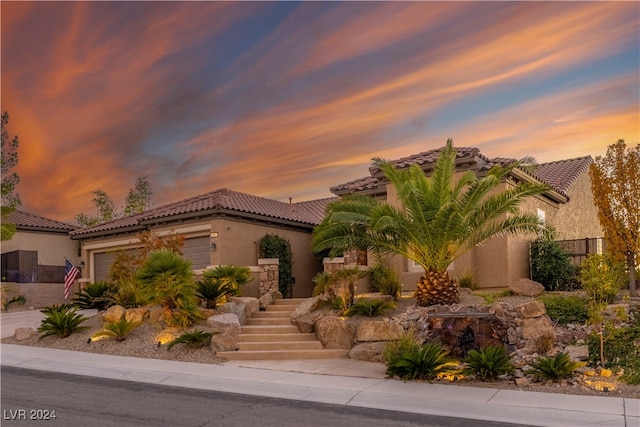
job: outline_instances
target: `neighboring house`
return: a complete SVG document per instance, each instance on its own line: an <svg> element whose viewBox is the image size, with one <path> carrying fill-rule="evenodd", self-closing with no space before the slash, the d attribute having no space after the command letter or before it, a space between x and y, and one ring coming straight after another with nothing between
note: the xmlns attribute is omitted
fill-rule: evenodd
<svg viewBox="0 0 640 427"><path fill-rule="evenodd" d="M6 281L21 283L63 283L64 277L65 257L77 265L80 261L78 245L70 239L69 232L74 230L74 226L66 223L31 214L23 211L17 210L8 216L8 221L16 225L16 231L11 240L2 242L2 276Z"/></svg>
<svg viewBox="0 0 640 427"><path fill-rule="evenodd" d="M603 234L597 218L597 212L592 198L588 169L593 160L590 156L539 164L531 174L516 168L500 188L505 189L522 181L539 181L547 184L551 187L544 195L526 200L519 208L523 211L535 213L556 229L558 239L578 239L588 237L601 237ZM508 236L491 239L456 260L449 268L457 278L470 273L482 288L501 288L520 278L529 277L529 243L536 236ZM369 195L379 200L397 205L394 187L387 181L380 168L375 165L369 168L369 176L330 188L333 193L339 196L351 194ZM482 154L478 148L456 147L456 163L458 172L473 171L479 176L485 175L494 165L511 164L516 159L506 158L489 158ZM405 289L413 289L423 270L410 260L397 256L390 261L393 268L400 273ZM427 175L431 174L440 149L435 149L425 152L391 161L397 168L406 168L417 163ZM368 256L367 264L371 265L374 261Z"/></svg>
<svg viewBox="0 0 640 427"><path fill-rule="evenodd" d="M310 249L311 231L322 220L327 205L333 198L294 203L287 203L225 189L221 189L212 192L172 203L92 227L76 230L70 233L71 239L79 241L85 266L83 276L93 282L106 279L117 252L123 250L134 250L139 244L136 234L147 229L161 235L176 232L185 236L185 244L182 250L184 257L192 262L193 269L198 272L215 265L231 264L245 266L258 266L259 241L267 234L275 234L289 242L293 256L293 298L310 296L313 285L311 279L322 267L321 261L312 255Z"/></svg>

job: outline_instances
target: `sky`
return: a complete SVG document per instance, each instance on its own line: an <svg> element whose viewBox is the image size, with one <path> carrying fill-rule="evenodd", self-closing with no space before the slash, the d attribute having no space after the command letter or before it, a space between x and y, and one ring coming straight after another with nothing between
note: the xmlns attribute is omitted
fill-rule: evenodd
<svg viewBox="0 0 640 427"><path fill-rule="evenodd" d="M607 146L622 138L634 146L640 139L640 3L634 2L24 2L1 1L1 110L9 112L8 134L20 136L17 191L23 202L21 210L71 223L77 213L95 214L91 192L102 188L120 208L139 175L149 176L155 206L224 188L284 201L301 201L332 196L328 188L368 175L372 157L394 159L441 147L451 137L456 146L477 147L486 157L534 157L540 162L605 154Z"/></svg>

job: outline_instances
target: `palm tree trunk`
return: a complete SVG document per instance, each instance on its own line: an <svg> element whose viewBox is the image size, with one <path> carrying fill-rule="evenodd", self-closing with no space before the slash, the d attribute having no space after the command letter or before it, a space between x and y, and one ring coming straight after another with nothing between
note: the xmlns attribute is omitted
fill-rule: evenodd
<svg viewBox="0 0 640 427"><path fill-rule="evenodd" d="M425 276L421 276L417 283L416 294L417 304L420 306L427 306L439 304L446 305L454 304L459 302L459 294L457 284L447 271L440 272L436 271L426 271Z"/></svg>

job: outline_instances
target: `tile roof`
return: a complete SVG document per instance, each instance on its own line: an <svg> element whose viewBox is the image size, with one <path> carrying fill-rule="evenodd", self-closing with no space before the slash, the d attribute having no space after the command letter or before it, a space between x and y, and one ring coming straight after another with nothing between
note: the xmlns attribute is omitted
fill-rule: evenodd
<svg viewBox="0 0 640 427"><path fill-rule="evenodd" d="M75 229L74 225L50 219L18 210L16 210L8 216L8 220L12 223L15 224L18 229L29 230L50 231L67 232Z"/></svg>
<svg viewBox="0 0 640 427"><path fill-rule="evenodd" d="M563 160L540 164L534 170L533 175L544 182L549 184L560 192L565 194L576 181L582 173L588 169L593 160L590 156L576 158Z"/></svg>
<svg viewBox="0 0 640 427"><path fill-rule="evenodd" d="M327 205L337 198L329 198L303 202L289 203L261 197L226 189L221 189L151 209L145 212L118 219L92 227L75 231L70 235L77 236L98 232L102 232L132 227L143 228L145 224L157 220L170 219L177 216L205 214L218 212L225 210L258 215L263 217L295 222L308 225L316 225L322 220Z"/></svg>
<svg viewBox="0 0 640 427"><path fill-rule="evenodd" d="M330 191L335 194L339 194L345 192L350 193L376 189L378 186L378 178L371 176L366 177L355 180L336 186L330 188Z"/></svg>

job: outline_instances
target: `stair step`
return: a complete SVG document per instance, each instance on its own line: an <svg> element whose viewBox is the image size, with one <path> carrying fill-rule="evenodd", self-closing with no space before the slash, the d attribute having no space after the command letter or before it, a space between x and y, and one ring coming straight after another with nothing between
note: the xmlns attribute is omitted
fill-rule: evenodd
<svg viewBox="0 0 640 427"><path fill-rule="evenodd" d="M296 306L303 302L307 300L307 298L288 298L286 299L280 299L274 300L273 305L289 305Z"/></svg>
<svg viewBox="0 0 640 427"><path fill-rule="evenodd" d="M276 360L299 359L314 359L337 358L342 358L347 356L349 350L322 349L324 350L283 350L261 351L232 351L218 352L217 356L231 360Z"/></svg>
<svg viewBox="0 0 640 427"><path fill-rule="evenodd" d="M312 333L281 333L275 334L266 333L262 334L240 334L240 342L276 342L299 341L316 341L316 336Z"/></svg>
<svg viewBox="0 0 640 427"><path fill-rule="evenodd" d="M256 312L251 315L251 319L264 318L282 318L289 319L290 317L291 311L259 311L257 312Z"/></svg>
<svg viewBox="0 0 640 427"><path fill-rule="evenodd" d="M288 334L295 333L299 332L296 326L290 325L287 326L283 325L259 325L255 326L248 325L250 326L241 326L241 334Z"/></svg>
<svg viewBox="0 0 640 427"><path fill-rule="evenodd" d="M291 325L289 318L255 318L251 318L247 319L246 324L247 326L268 325L285 325L283 326Z"/></svg>
<svg viewBox="0 0 640 427"><path fill-rule="evenodd" d="M323 349L322 345L320 341L291 341L287 342L239 342L239 351L263 351L286 350L312 350Z"/></svg>
<svg viewBox="0 0 640 427"><path fill-rule="evenodd" d="M285 312L290 313L294 311L297 306L291 305L292 306L284 305L276 305L278 306L273 305L269 305L264 312L271 312L275 311L276 312Z"/></svg>

